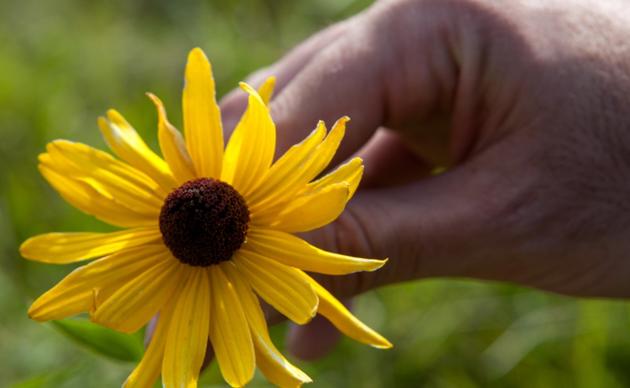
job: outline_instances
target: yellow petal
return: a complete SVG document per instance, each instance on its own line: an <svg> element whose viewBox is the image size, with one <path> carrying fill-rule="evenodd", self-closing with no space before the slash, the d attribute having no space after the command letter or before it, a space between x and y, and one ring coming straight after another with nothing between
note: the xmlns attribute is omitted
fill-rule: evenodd
<svg viewBox="0 0 630 388"><path fill-rule="evenodd" d="M161 151L173 174L177 182L181 184L194 178L195 174L194 165L186 147L184 139L180 132L169 122L163 104L159 98L151 93L146 94L155 104L158 115L158 135Z"/></svg>
<svg viewBox="0 0 630 388"><path fill-rule="evenodd" d="M20 254L25 258L48 263L64 264L104 256L124 249L160 241L162 236L157 228L139 228L108 233L49 233L31 237L20 246Z"/></svg>
<svg viewBox="0 0 630 388"><path fill-rule="evenodd" d="M267 218L278 212L288 202L292 200L297 193L305 189L306 185L325 169L332 159L344 136L345 132L345 125L349 118L347 117L341 117L334 125L331 131L309 156L297 170L291 171L290 183L286 184L273 195L252 207L252 213L263 219Z"/></svg>
<svg viewBox="0 0 630 388"><path fill-rule="evenodd" d="M160 311L156 327L148 347L142 359L123 384L123 388L151 388L160 375L164 352L164 347L166 342L166 338L174 307L174 303L171 301ZM176 297L179 294L173 293Z"/></svg>
<svg viewBox="0 0 630 388"><path fill-rule="evenodd" d="M308 183L326 168L334 156L345 134L346 124L350 119L346 116L344 116L336 121L329 133L323 141L315 150L311 158L306 166L299 174L300 179L295 184L301 188L301 185Z"/></svg>
<svg viewBox="0 0 630 388"><path fill-rule="evenodd" d="M241 88L249 93L249 100L247 109L234 131L229 141L225 151L223 171L220 179L230 184L242 195L246 196L255 189L271 165L275 150L276 130L268 109L257 92L248 85L241 83Z"/></svg>
<svg viewBox="0 0 630 388"><path fill-rule="evenodd" d="M377 348L391 348L392 344L386 339L356 318L348 309L323 287L307 275L304 274L311 284L320 299L318 313L324 316L343 333L347 336L361 342Z"/></svg>
<svg viewBox="0 0 630 388"><path fill-rule="evenodd" d="M102 195L108 198L113 198L118 202L141 213L158 215L166 193L153 181L143 173L132 167L116 160L108 154L85 145L59 140L47 144L47 150L51 160L48 167L75 180L86 183ZM46 163L46 159L40 159L41 163Z"/></svg>
<svg viewBox="0 0 630 388"><path fill-rule="evenodd" d="M109 154L85 144L64 140L56 140L47 144L46 148L50 157L51 167L67 170L76 178L89 177L112 181L112 185L119 185L130 190L135 190L146 196L147 200L160 203L164 196L162 188L151 178L139 170L115 158Z"/></svg>
<svg viewBox="0 0 630 388"><path fill-rule="evenodd" d="M283 264L308 271L333 275L340 275L363 271L374 271L383 266L387 260L366 259L339 254L322 250L293 235L279 231L255 228L248 232L248 239L241 249L245 251L252 251L266 257L271 258Z"/></svg>
<svg viewBox="0 0 630 388"><path fill-rule="evenodd" d="M165 190L169 192L176 184L169 168L165 161L152 151L129 123L124 118L121 114L114 110L107 111L107 119L99 116L98 123L105 140L114 153L123 160L149 176Z"/></svg>
<svg viewBox="0 0 630 388"><path fill-rule="evenodd" d="M258 300L246 278L244 278L242 272L234 262L229 261L220 264L225 276L229 279L234 290L239 297L246 319L252 330L252 332L260 332L261 335L268 336L267 325Z"/></svg>
<svg viewBox="0 0 630 388"><path fill-rule="evenodd" d="M300 387L305 383L309 383L313 381L308 375L292 364L281 354L271 341L264 338L256 333L253 333L254 339L254 343L257 365L267 380L274 385L281 387Z"/></svg>
<svg viewBox="0 0 630 388"><path fill-rule="evenodd" d="M65 318L76 314L93 310L95 306L103 302L128 281L159 262L157 256L166 249L163 245L148 245L129 249L95 261L74 270L55 286L37 299L30 308L28 313L31 318L40 321Z"/></svg>
<svg viewBox="0 0 630 388"><path fill-rule="evenodd" d="M258 294L277 310L291 320L299 324L305 324L313 318L317 311L318 299L308 282L303 279L298 270L276 262L253 252L240 250L234 257L234 261L240 273L255 290Z"/></svg>
<svg viewBox="0 0 630 388"><path fill-rule="evenodd" d="M132 227L157 226L157 217L152 214L141 214L123 205L112 198L108 198L99 193L86 183L74 180L60 174L43 164L39 164L39 168L40 172L53 188L70 204L87 214L92 215L101 220L114 226L127 227ZM48 154L40 155L40 159L45 159Z"/></svg>
<svg viewBox="0 0 630 388"><path fill-rule="evenodd" d="M326 138L318 148L315 153L313 162L309 167L309 173L305 174L306 181L309 182L316 176L322 172L328 165L333 158L345 134L346 128L346 124L350 121L350 117L344 116L337 120L334 124L330 132Z"/></svg>
<svg viewBox="0 0 630 388"><path fill-rule="evenodd" d="M151 318L166 304L181 281L182 265L171 256L170 252L164 252L160 258L161 262L155 265L122 286L103 303L97 307L91 314L92 321L121 332L133 333L148 323Z"/></svg>
<svg viewBox="0 0 630 388"><path fill-rule="evenodd" d="M275 85L276 79L274 76L270 76L265 80L263 84L259 87L258 92L262 99L266 106L267 105L268 105L273 94L274 89Z"/></svg>
<svg viewBox="0 0 630 388"><path fill-rule="evenodd" d="M252 224L265 225L269 225L273 228L287 232L304 232L318 228L328 224L338 218L345 208L349 195L349 184L342 182L325 188L316 192L303 195L296 198L287 205L287 207L274 217L267 217L264 219L258 219L252 216Z"/></svg>
<svg viewBox="0 0 630 388"><path fill-rule="evenodd" d="M166 340L162 372L163 386L167 388L184 387L189 388L196 387L199 373L205 356L208 338L208 328L210 324L210 287L208 283L207 271L203 268L187 266L186 270L188 276L184 276L184 286L176 302Z"/></svg>
<svg viewBox="0 0 630 388"><path fill-rule="evenodd" d="M194 165L197 176L217 178L221 175L223 152L224 145L220 110L216 102L215 93L215 86L210 63L200 48L195 48L189 54L185 74L185 84L183 94L183 114L186 144Z"/></svg>
<svg viewBox="0 0 630 388"><path fill-rule="evenodd" d="M222 268L232 281L237 294L239 295L242 306L249 324L254 345L256 361L257 365L265 376L271 383L281 387L298 387L305 383L311 382L310 377L289 362L276 348L270 338L266 322L257 297L253 293L250 286L245 281L241 279L241 275L232 263L227 262L222 264Z"/></svg>
<svg viewBox="0 0 630 388"><path fill-rule="evenodd" d="M242 387L252 379L255 368L255 358L251 336L245 314L240 301L240 296L236 293L233 283L222 270L222 266L214 265L209 268L210 281L212 289L212 318L210 328L210 337L217 361L222 374L226 382L233 387Z"/></svg>
<svg viewBox="0 0 630 388"><path fill-rule="evenodd" d="M296 171L300 170L316 148L324 138L326 134L326 129L324 124L320 121L315 130L312 131L310 135L298 144L294 145L277 160L271 167L268 172L263 178L260 185L247 197L247 201L253 214L260 209L264 209L266 204L273 203L276 198L281 197L285 194L285 189L292 186L297 178Z"/></svg>
<svg viewBox="0 0 630 388"><path fill-rule="evenodd" d="M349 183L349 196L348 200L353 196L359 184L363 174L363 162L361 158L356 157L340 166L332 172L313 182L308 184L305 192L309 193L318 191L328 186L343 182Z"/></svg>

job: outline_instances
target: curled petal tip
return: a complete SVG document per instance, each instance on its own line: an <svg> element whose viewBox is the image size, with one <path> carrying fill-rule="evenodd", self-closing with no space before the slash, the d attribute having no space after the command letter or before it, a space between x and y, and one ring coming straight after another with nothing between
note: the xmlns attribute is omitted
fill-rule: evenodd
<svg viewBox="0 0 630 388"><path fill-rule="evenodd" d="M239 87L246 92L250 94L256 93L254 89L247 83L243 81L242 81L240 82L239 83Z"/></svg>
<svg viewBox="0 0 630 388"><path fill-rule="evenodd" d="M257 91L251 86L245 82L239 82L239 87L244 91L249 94L250 98L252 98L252 97L260 103L264 105L264 101Z"/></svg>
<svg viewBox="0 0 630 388"><path fill-rule="evenodd" d="M117 125L125 125L126 123L125 119L124 118L117 110L113 109L108 109L106 113L107 117L109 121Z"/></svg>
<svg viewBox="0 0 630 388"><path fill-rule="evenodd" d="M390 341L378 333L374 331L374 337L370 343L369 344L370 346L374 348L383 350L392 349L394 346Z"/></svg>
<svg viewBox="0 0 630 388"><path fill-rule="evenodd" d="M374 264L375 265L371 268L366 271L370 271L369 272L375 271L379 269L385 265L389 260L389 258L384 258L386 259L378 260L373 260Z"/></svg>
<svg viewBox="0 0 630 388"><path fill-rule="evenodd" d="M162 101L154 94L150 92L146 92L145 95L158 107L162 105Z"/></svg>

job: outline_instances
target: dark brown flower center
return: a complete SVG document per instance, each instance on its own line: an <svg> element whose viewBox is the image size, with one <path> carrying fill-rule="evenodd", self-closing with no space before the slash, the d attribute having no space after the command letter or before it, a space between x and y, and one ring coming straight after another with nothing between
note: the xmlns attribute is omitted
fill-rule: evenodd
<svg viewBox="0 0 630 388"><path fill-rule="evenodd" d="M161 210L159 221L160 229L164 242L176 258L182 262L194 266L207 266L229 260L235 251L239 249L245 240L249 219L249 211L243 198L233 187L226 183L208 178L202 178L188 181L168 195Z"/></svg>

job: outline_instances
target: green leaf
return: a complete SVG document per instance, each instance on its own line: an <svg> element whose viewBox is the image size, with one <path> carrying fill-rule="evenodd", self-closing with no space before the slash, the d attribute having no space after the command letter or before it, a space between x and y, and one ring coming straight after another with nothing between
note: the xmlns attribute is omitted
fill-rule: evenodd
<svg viewBox="0 0 630 388"><path fill-rule="evenodd" d="M95 324L85 319L68 319L64 320L51 322L53 327L79 344L97 353L115 360L130 362L135 362L140 360L144 351L143 343L139 336L120 333L115 331Z"/></svg>

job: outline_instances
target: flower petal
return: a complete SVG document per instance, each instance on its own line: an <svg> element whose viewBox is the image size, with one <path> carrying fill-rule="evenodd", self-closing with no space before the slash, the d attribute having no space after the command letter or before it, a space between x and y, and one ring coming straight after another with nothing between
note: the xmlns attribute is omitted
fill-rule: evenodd
<svg viewBox="0 0 630 388"><path fill-rule="evenodd" d="M116 159L108 153L97 149L85 144L66 140L56 140L47 144L46 148L50 157L51 167L69 171L75 179L86 177L95 179L101 178L105 181L111 181L112 185L116 184L128 189L140 192L150 200L160 203L164 197L162 188L151 178L139 170L123 162Z"/></svg>
<svg viewBox="0 0 630 388"><path fill-rule="evenodd" d="M345 125L349 118L347 117L341 117L335 124L324 140L323 140L300 166L299 168L291 172L290 179L282 188L277 188L275 194L270 195L269 197L252 206L252 212L261 218L266 218L278 212L287 202L292 200L298 192L305 189L305 186L326 168L332 159L344 136L345 132Z"/></svg>
<svg viewBox="0 0 630 388"><path fill-rule="evenodd" d="M298 270L279 263L253 252L239 251L233 259L240 273L263 299L292 321L300 324L304 324L310 321L316 313L319 300L308 282L303 279Z"/></svg>
<svg viewBox="0 0 630 388"><path fill-rule="evenodd" d="M108 233L49 233L31 237L20 246L20 254L25 258L47 263L64 264L104 256L124 249L162 240L158 228L139 228Z"/></svg>
<svg viewBox="0 0 630 388"><path fill-rule="evenodd" d="M53 188L70 204L87 214L92 215L101 220L111 225L123 227L128 227L157 226L157 216L150 214L142 214L124 206L112 198L105 197L90 186L83 182L74 180L58 173L48 167L44 164L40 164L39 167L40 172ZM47 154L42 154L39 159L46 159Z"/></svg>
<svg viewBox="0 0 630 388"><path fill-rule="evenodd" d="M289 362L277 349L272 342L268 332L268 328L261 308L258 299L253 292L250 287L241 277L241 275L235 266L230 263L226 263L221 266L231 280L239 297L249 324L254 345L256 361L257 365L268 380L273 384L283 387L298 387L305 383L311 382L310 377Z"/></svg>
<svg viewBox="0 0 630 388"><path fill-rule="evenodd" d="M123 384L123 388L141 388L152 387L160 375L164 352L166 338L172 317L172 313L174 308L174 304L171 300L167 305L162 308L159 314L156 327L154 331L149 344L142 359ZM178 292L173 294L177 296Z"/></svg>
<svg viewBox="0 0 630 388"><path fill-rule="evenodd" d="M311 134L298 144L294 145L277 160L271 167L263 178L261 183L247 198L252 213L256 213L257 209L264 208L266 203L272 203L276 198L281 197L285 194L285 189L293 185L297 177L296 171L302 168L311 155L315 148L319 145L326 135L326 128L321 120L317 127L311 133Z"/></svg>
<svg viewBox="0 0 630 388"><path fill-rule="evenodd" d="M148 269L130 281L120 288L90 314L93 321L107 327L126 333L133 333L148 323L151 318L166 304L181 281L183 266L171 256L170 252L164 252L161 256L161 262Z"/></svg>
<svg viewBox="0 0 630 388"><path fill-rule="evenodd" d="M273 228L287 232L304 232L318 228L328 224L338 218L345 208L349 195L349 184L342 182L325 188L319 191L297 197L287 205L288 206L273 218L269 217L261 220L252 216L252 223L260 225L269 225Z"/></svg>
<svg viewBox="0 0 630 388"><path fill-rule="evenodd" d="M253 203L252 222L261 226L271 226L275 229L291 232L298 232L311 230L325 225L333 221L338 217L354 194L360 182L363 172L363 166L361 158L356 157L320 179L305 186L282 204L269 207L262 212L256 210L257 204ZM338 200L334 201L335 193L331 192L324 194L322 190L333 190L334 185L347 184L347 199L342 202L340 193L336 193ZM330 208L330 203L338 205ZM328 204L323 202L332 199ZM326 212L319 211L326 208ZM300 214L304 211L308 214Z"/></svg>
<svg viewBox="0 0 630 388"><path fill-rule="evenodd" d="M280 387L299 387L303 384L312 382L312 380L308 375L292 364L281 354L268 337L264 338L258 333L253 333L255 352L257 364L261 371L268 381Z"/></svg>
<svg viewBox="0 0 630 388"><path fill-rule="evenodd" d="M276 78L273 76L271 76L267 78L266 79L262 85L258 88L258 92L262 99L265 104L265 105L269 105L270 100L273 94L274 88L275 88Z"/></svg>
<svg viewBox="0 0 630 388"><path fill-rule="evenodd" d="M159 262L158 256L166 249L163 245L148 245L125 250L115 254L95 261L74 270L55 286L37 299L31 306L28 313L31 318L40 321L65 318L72 315L92 310L98 305L104 301L128 281Z"/></svg>
<svg viewBox="0 0 630 388"><path fill-rule="evenodd" d="M320 249L293 235L279 231L255 228L248 232L248 239L241 249L245 251L252 251L266 257L271 258L283 264L308 271L333 275L340 275L363 271L373 271L383 266L387 260L366 259L329 252Z"/></svg>
<svg viewBox="0 0 630 388"><path fill-rule="evenodd" d="M361 342L377 348L389 349L393 346L389 341L363 323L353 315L348 309L323 287L307 275L304 274L311 284L320 299L320 304L318 309L318 313L324 316L343 333L347 336Z"/></svg>
<svg viewBox="0 0 630 388"><path fill-rule="evenodd" d="M183 115L186 144L194 165L197 176L217 178L221 175L223 152L224 145L220 110L216 102L215 93L215 86L210 62L200 48L195 48L189 54L185 74L185 84L183 94Z"/></svg>
<svg viewBox="0 0 630 388"><path fill-rule="evenodd" d="M151 150L135 130L124 118L121 114L114 110L107 111L107 119L103 117L99 117L98 122L102 134L110 148L116 155L129 164L143 172L150 177L161 186L164 190L169 191L176 186L173 176L166 162Z"/></svg>
<svg viewBox="0 0 630 388"><path fill-rule="evenodd" d="M184 276L184 286L177 298L166 340L162 371L163 386L168 388L181 387L196 387L199 373L204 359L207 345L211 303L210 298L210 289L206 270L198 267L187 267L188 276Z"/></svg>
<svg viewBox="0 0 630 388"><path fill-rule="evenodd" d="M363 174L364 168L362 158L356 157L342 165L330 173L319 179L307 185L305 192L308 193L318 191L328 186L343 182L349 183L349 196L348 200L352 198L359 184Z"/></svg>
<svg viewBox="0 0 630 388"><path fill-rule="evenodd" d="M232 281L222 270L222 265L209 266L209 272L213 301L212 306L213 318L210 325L210 336L213 348L222 374L226 382L233 387L245 386L252 378L255 368L255 358L251 336L245 314L242 307L239 296L236 292Z"/></svg>
<svg viewBox="0 0 630 388"><path fill-rule="evenodd" d="M231 184L241 195L246 196L255 189L271 165L275 150L276 132L275 127L268 109L259 94L247 84L241 83L240 87L250 95L247 109L234 131L229 141L225 152L223 169L221 180Z"/></svg>
<svg viewBox="0 0 630 388"><path fill-rule="evenodd" d="M318 175L327 167L334 156L341 142L345 135L346 128L346 124L350 121L350 117L344 116L339 119L335 122L326 139L319 145L314 154L313 159L308 169L304 172L303 177L305 183L310 182L314 177Z"/></svg>
<svg viewBox="0 0 630 388"><path fill-rule="evenodd" d="M177 182L181 184L195 177L195 169L191 158L186 147L184 139L180 132L169 122L162 101L156 96L148 92L147 95L155 104L158 115L158 135L161 151L173 174Z"/></svg>
<svg viewBox="0 0 630 388"><path fill-rule="evenodd" d="M47 149L50 160L48 167L63 175L87 184L106 197L113 198L124 205L141 213L152 214L159 214L163 199L167 193L142 172L130 166L116 160L108 154L83 144L60 140L48 143ZM47 164L47 159L40 159L40 163Z"/></svg>

